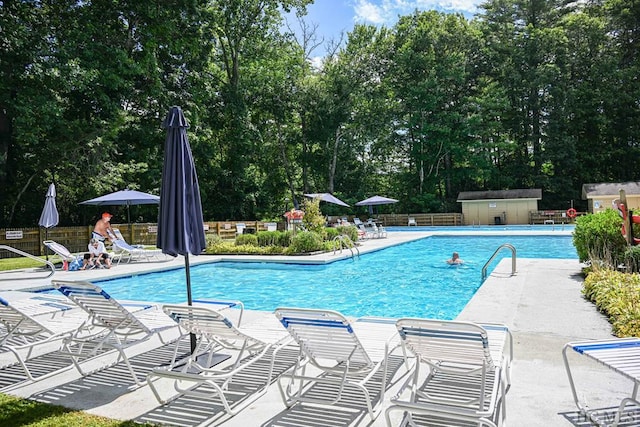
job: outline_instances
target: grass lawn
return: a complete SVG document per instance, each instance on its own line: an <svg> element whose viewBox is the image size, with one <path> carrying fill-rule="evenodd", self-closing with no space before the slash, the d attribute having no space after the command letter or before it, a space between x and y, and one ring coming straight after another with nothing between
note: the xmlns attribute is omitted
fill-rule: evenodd
<svg viewBox="0 0 640 427"><path fill-rule="evenodd" d="M26 257L19 257L13 258L0 259L0 271L5 271L17 269L30 268L36 268L43 267L45 264L36 261ZM55 264L61 262L61 259L57 255L49 256L49 261Z"/></svg>
<svg viewBox="0 0 640 427"><path fill-rule="evenodd" d="M52 405L14 397L4 394L0 394L0 425L5 426L61 427L81 427L85 426L106 427L117 427L152 426L152 424L138 424L131 421L122 421L89 415L85 412L68 409L61 406Z"/></svg>

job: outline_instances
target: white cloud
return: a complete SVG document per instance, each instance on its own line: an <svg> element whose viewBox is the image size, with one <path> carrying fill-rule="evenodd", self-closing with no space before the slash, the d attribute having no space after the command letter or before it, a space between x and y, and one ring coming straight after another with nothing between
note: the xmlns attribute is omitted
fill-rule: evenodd
<svg viewBox="0 0 640 427"><path fill-rule="evenodd" d="M354 6L354 10L356 14L354 21L359 22L377 24L386 24L389 18L383 15L385 15L384 11L382 7L377 5L370 1L364 0L357 0Z"/></svg>
<svg viewBox="0 0 640 427"><path fill-rule="evenodd" d="M367 23L377 25L394 25L399 15L407 15L412 13L416 10L437 10L447 12L459 12L469 16L477 12L478 8L479 0L355 0L353 7L355 14L354 21L360 23Z"/></svg>

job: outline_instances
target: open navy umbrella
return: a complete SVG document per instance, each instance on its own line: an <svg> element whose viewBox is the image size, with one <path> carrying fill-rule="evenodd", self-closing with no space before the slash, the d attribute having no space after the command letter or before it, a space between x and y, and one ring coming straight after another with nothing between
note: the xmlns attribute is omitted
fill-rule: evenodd
<svg viewBox="0 0 640 427"><path fill-rule="evenodd" d="M356 206L369 206L369 213L372 214L372 206L377 205L390 204L399 202L398 200L381 196L376 195L355 203Z"/></svg>
<svg viewBox="0 0 640 427"><path fill-rule="evenodd" d="M159 204L160 199L159 196L134 190L125 189L111 193L92 199L81 202L79 204L105 206L115 206L126 205L127 209L127 221L130 231L129 235L130 241L133 241L133 227L131 226L130 213L130 205Z"/></svg>
<svg viewBox="0 0 640 427"><path fill-rule="evenodd" d="M54 227L58 224L59 220L59 216L56 205L56 195L55 184L51 183L46 194L44 207L39 220L38 225L45 228L45 240L48 240L48 229ZM48 252L45 248L46 258L48 262Z"/></svg>
<svg viewBox="0 0 640 427"><path fill-rule="evenodd" d="M185 264L187 299L188 305L192 305L191 285L189 263L189 254L199 255L206 247L201 201L197 175L191 150L189 144L186 130L188 125L180 107L174 106L170 110L163 124L167 131L163 169L158 224L157 247L161 248L163 253L173 256L181 255L185 256ZM191 351L195 350L195 336L191 334Z"/></svg>

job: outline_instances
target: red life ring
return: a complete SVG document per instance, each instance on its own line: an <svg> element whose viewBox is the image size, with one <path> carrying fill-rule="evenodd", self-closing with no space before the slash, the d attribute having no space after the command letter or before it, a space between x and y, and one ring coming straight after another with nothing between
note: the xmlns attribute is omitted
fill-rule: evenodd
<svg viewBox="0 0 640 427"><path fill-rule="evenodd" d="M577 215L577 211L573 208L569 208L566 212L567 216L570 218L575 218Z"/></svg>

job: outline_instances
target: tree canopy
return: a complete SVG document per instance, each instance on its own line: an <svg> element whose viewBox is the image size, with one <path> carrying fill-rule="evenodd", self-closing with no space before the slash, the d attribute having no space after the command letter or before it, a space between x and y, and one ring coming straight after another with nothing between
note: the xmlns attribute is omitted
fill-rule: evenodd
<svg viewBox="0 0 640 427"><path fill-rule="evenodd" d="M488 0L474 18L425 10L401 17L393 27L356 25L341 45L332 45L320 68L312 65L313 27L304 23L305 8L312 0L262 0L72 1L0 0L0 227L36 226L49 183L56 183L61 224L88 223L90 212L78 202L125 188L159 194L165 135L161 123L170 106L180 104L190 125L188 132L196 163L206 220L276 219L305 193L330 192L351 204L377 193L401 200L387 208L402 212L440 212L460 210L456 202L459 191L543 188L542 209L567 209L572 201L580 208L583 183L638 180L640 156L640 4L627 0L583 2ZM283 24L284 14L295 9L305 30L299 39ZM140 209L138 219L156 221L155 211ZM328 213L344 211L332 206L322 207Z"/></svg>

